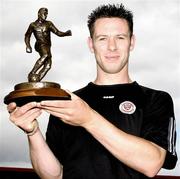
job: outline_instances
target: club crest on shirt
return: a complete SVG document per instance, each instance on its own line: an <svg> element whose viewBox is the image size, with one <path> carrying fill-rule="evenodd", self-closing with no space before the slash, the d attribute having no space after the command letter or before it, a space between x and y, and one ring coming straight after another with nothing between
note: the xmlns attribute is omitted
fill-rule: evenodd
<svg viewBox="0 0 180 179"><path fill-rule="evenodd" d="M125 101L121 103L120 102L119 109L122 113L129 114L133 114L135 112L136 108L136 107L132 102L128 101Z"/></svg>

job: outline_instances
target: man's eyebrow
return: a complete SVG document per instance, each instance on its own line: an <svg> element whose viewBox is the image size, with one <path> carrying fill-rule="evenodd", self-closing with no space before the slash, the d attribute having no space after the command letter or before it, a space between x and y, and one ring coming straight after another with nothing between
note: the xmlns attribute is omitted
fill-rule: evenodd
<svg viewBox="0 0 180 179"><path fill-rule="evenodd" d="M128 36L130 34L120 33L122 34L118 34L115 36Z"/></svg>
<svg viewBox="0 0 180 179"><path fill-rule="evenodd" d="M104 37L108 37L108 35L101 34L99 35L96 36L95 34L95 38Z"/></svg>
<svg viewBox="0 0 180 179"><path fill-rule="evenodd" d="M110 36L105 34L101 34L96 36L95 34L95 37L96 39L102 37L106 37ZM118 37L119 36L128 37L129 35L130 34L121 33L116 35L114 35Z"/></svg>

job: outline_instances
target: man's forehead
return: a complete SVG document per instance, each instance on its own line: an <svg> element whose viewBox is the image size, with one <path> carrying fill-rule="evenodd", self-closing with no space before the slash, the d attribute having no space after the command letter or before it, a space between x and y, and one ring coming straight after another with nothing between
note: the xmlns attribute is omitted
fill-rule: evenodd
<svg viewBox="0 0 180 179"><path fill-rule="evenodd" d="M117 17L100 17L102 18L98 18L95 22L95 24L100 24L103 23L101 24L105 23L103 24L112 23L117 23L124 24L128 25L128 23L126 19Z"/></svg>
<svg viewBox="0 0 180 179"><path fill-rule="evenodd" d="M47 13L48 11L49 10L44 10L46 9L42 10L42 12Z"/></svg>
<svg viewBox="0 0 180 179"><path fill-rule="evenodd" d="M48 9L44 8L42 8L38 11L41 13L48 13Z"/></svg>
<svg viewBox="0 0 180 179"><path fill-rule="evenodd" d="M129 33L129 28L128 24L126 20L121 18L99 18L101 19L97 19L94 26L94 32L100 34L98 33L109 32L113 32L113 30L116 34L117 32L121 34L122 33L124 34Z"/></svg>

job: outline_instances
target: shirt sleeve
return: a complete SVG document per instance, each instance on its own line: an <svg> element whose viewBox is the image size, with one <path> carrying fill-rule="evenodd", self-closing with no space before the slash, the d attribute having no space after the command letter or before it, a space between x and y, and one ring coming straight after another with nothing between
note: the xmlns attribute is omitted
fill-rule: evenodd
<svg viewBox="0 0 180 179"><path fill-rule="evenodd" d="M173 169L175 167L177 160L176 147L175 149L176 139L176 130L174 112L173 106L173 102L171 97L168 93L164 92L160 92L154 91L150 98L149 100L148 98L148 104L149 104L145 111L145 116L143 124L142 137L158 145L166 150L167 152L163 168L169 169Z"/></svg>

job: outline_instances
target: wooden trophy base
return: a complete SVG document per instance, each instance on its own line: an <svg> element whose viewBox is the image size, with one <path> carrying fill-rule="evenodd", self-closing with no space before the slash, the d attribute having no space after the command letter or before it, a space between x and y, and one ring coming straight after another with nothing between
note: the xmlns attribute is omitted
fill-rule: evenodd
<svg viewBox="0 0 180 179"><path fill-rule="evenodd" d="M43 100L70 100L71 98L71 97L65 90L61 89L60 85L58 83L50 82L26 82L18 84L14 87L14 91L10 92L6 97L5 95L4 102L6 104L10 104L8 103L14 102L18 105L16 106L21 106L29 102L30 102L34 101L39 102Z"/></svg>

